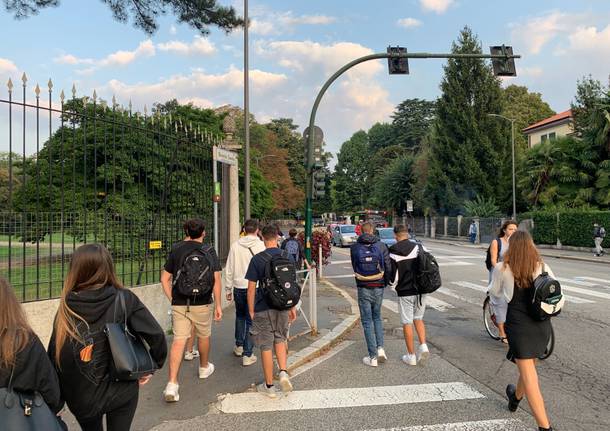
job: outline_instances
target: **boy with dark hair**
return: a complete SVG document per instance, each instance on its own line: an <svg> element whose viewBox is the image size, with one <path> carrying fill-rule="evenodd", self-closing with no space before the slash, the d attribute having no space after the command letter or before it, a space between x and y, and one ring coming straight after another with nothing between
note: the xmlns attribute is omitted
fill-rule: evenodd
<svg viewBox="0 0 610 431"><path fill-rule="evenodd" d="M243 367L254 364L258 359L253 353L252 339L249 333L252 322L248 311L247 300L247 293L248 281L245 276L252 257L265 249L263 242L258 238L259 225L256 220L250 219L245 222L244 229L245 235L233 243L230 248L225 269L225 276L226 282L225 286L227 301L235 300L235 346L233 350L234 355L241 358Z"/></svg>
<svg viewBox="0 0 610 431"><path fill-rule="evenodd" d="M281 249L286 251L295 264L298 271L302 268L304 256L305 255L303 246L300 242L297 237L297 231L294 227L289 230L289 238L282 242Z"/></svg>
<svg viewBox="0 0 610 431"><path fill-rule="evenodd" d="M161 275L161 282L164 292L172 304L172 320L174 336L170 352L169 369L169 380L164 392L166 402L175 402L179 400L178 375L187 340L191 335L193 327L197 336L200 355L199 377L203 379L208 378L214 371L214 365L208 361L209 356L212 315L215 321L221 320L222 312L220 300L221 288L221 265L213 247L202 244L205 237L205 222L200 219L190 219L184 225L188 239L177 243L173 246Z"/></svg>
<svg viewBox="0 0 610 431"><path fill-rule="evenodd" d="M264 294L261 284L267 282L266 278L270 261L274 257L284 253L278 246L278 234L277 227L273 225L267 225L262 230L263 241L266 249L252 258L245 276L248 281L247 302L249 311L252 321L251 333L254 344L261 349L261 359L264 376L264 382L257 386L257 390L271 398L276 398L277 394L273 382L273 356L272 349L274 350L280 370L279 375L279 380L282 391L287 392L293 390L287 370L287 339L289 324L296 319L296 310L294 306L288 310L280 310L271 308Z"/></svg>

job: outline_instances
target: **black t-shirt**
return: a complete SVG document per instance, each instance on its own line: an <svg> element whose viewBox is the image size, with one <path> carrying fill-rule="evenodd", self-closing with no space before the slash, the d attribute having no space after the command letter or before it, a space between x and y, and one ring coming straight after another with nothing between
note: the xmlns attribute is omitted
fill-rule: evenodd
<svg viewBox="0 0 610 431"><path fill-rule="evenodd" d="M173 246L165 264L164 269L173 275L178 272L182 264L188 255L195 250L204 246L208 251L212 265L212 272L218 272L222 271L220 262L214 248L196 241L181 241ZM187 305L188 299L191 306L212 304L212 291L208 294L194 299L180 294L173 287L172 292L172 305Z"/></svg>
<svg viewBox="0 0 610 431"><path fill-rule="evenodd" d="M263 252L257 253L251 260L245 276L248 281L260 282L264 281L267 264L270 259L269 255L278 255L282 253L282 249L275 247L268 248ZM255 312L261 312L269 309L269 308L261 289L257 287L255 299Z"/></svg>

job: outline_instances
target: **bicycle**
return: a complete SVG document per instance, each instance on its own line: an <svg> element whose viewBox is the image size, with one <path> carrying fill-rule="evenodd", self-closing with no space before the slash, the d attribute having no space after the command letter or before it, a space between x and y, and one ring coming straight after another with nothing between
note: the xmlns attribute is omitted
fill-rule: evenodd
<svg viewBox="0 0 610 431"><path fill-rule="evenodd" d="M502 338L499 335L499 331L491 305L489 295L485 299L483 303L483 318L484 324L486 331L491 338L498 341ZM551 356L553 352L555 344L555 337L553 328L551 325L551 334L545 351L539 358L540 360L544 360Z"/></svg>

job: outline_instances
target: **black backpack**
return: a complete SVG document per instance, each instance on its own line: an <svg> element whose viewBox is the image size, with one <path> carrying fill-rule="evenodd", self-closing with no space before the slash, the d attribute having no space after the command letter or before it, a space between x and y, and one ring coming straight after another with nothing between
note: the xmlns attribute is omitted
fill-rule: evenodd
<svg viewBox="0 0 610 431"><path fill-rule="evenodd" d="M486 258L485 262L487 270L490 271L493 269L491 259L491 242L490 245L487 250L486 254ZM495 238L495 240L498 244L498 252L497 259L499 258L501 249L502 247L502 243L500 238Z"/></svg>
<svg viewBox="0 0 610 431"><path fill-rule="evenodd" d="M532 301L530 305L530 314L532 318L539 321L543 321L559 314L565 302L565 299L561 292L561 287L559 282L551 277L545 270L534 280L533 287Z"/></svg>
<svg viewBox="0 0 610 431"><path fill-rule="evenodd" d="M214 282L214 272L212 268L212 264L210 252L213 248L208 245L202 245L191 252L185 257L173 281L173 286L181 296L197 298L199 296L205 296L210 294L213 288Z"/></svg>
<svg viewBox="0 0 610 431"><path fill-rule="evenodd" d="M422 244L418 244L417 269L415 277L415 285L419 295L431 293L440 288L442 283L441 279L439 266L434 256L423 248Z"/></svg>
<svg viewBox="0 0 610 431"><path fill-rule="evenodd" d="M271 254L267 252L263 252L266 260L265 273L265 277L260 286L268 306L273 309L280 310L287 310L297 305L300 299L301 293L301 288L297 281L295 264L284 250L279 254Z"/></svg>

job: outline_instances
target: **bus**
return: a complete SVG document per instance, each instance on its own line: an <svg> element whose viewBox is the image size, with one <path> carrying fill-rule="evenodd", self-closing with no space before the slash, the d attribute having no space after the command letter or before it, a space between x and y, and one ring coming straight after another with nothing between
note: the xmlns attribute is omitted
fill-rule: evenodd
<svg viewBox="0 0 610 431"><path fill-rule="evenodd" d="M368 222L372 223L374 227L389 227L388 218L388 212L384 210L378 210L367 209L353 213L352 219L354 223L358 223L360 221Z"/></svg>

